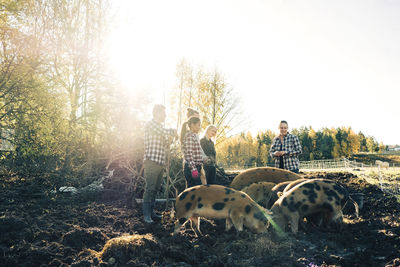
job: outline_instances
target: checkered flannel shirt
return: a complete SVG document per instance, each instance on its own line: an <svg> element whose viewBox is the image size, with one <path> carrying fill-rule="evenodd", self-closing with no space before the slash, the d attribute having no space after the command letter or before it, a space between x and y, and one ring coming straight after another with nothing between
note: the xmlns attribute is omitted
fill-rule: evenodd
<svg viewBox="0 0 400 267"><path fill-rule="evenodd" d="M199 139L199 136L195 133L189 130L186 134L184 138L182 146L184 157L185 162L187 162L191 170L195 170L196 169L196 165L202 165L203 163L203 157L204 153L201 147Z"/></svg>
<svg viewBox="0 0 400 267"><path fill-rule="evenodd" d="M271 157L275 159L275 167L279 168L279 157L276 157L272 154L277 151L285 151L286 155L283 155L284 168L288 170L294 170L299 169L299 162L298 155L302 153L302 148L299 140L297 136L292 134L287 133L283 140L282 149L280 149L281 145L281 140L279 136L275 137L273 141L270 149L270 153Z"/></svg>
<svg viewBox="0 0 400 267"><path fill-rule="evenodd" d="M146 123L145 128L145 140L144 138L145 147L144 160L150 160L162 165L165 165L165 149L168 144L167 139L169 135L173 137L175 133L175 129L166 129L159 123L153 120Z"/></svg>

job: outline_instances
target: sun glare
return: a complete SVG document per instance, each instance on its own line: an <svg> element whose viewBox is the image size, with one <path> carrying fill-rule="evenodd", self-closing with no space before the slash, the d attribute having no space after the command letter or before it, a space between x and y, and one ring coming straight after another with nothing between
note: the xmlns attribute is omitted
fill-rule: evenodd
<svg viewBox="0 0 400 267"><path fill-rule="evenodd" d="M162 8L154 10L151 4L144 1L121 1L118 9L114 28L109 38L108 51L113 71L120 81L122 85L133 94L138 91L146 90L146 94L151 94L154 102L164 102L169 89L173 86L175 79L175 71L176 65L182 56L182 51L176 46L174 42L177 38L173 36L174 22L173 18L169 18ZM156 2L162 5L162 2Z"/></svg>
<svg viewBox="0 0 400 267"><path fill-rule="evenodd" d="M292 128L311 123L314 127L350 125L366 131L380 139L388 134L384 126L398 118L398 100L397 56L387 56L397 50L394 45L399 39L390 33L397 25L391 12L385 17L379 17L389 27L387 32L378 30L378 26L371 22L370 16L379 14L372 9L357 13L358 4L345 5L350 9L343 9L343 4L323 3L316 5L293 2L289 4L285 2L251 1L247 3L235 1L181 1L177 0L161 1L153 0L145 1L115 0L118 7L115 25L108 42L109 55L113 71L123 86L133 97L144 91L151 101L166 104L171 91L177 85L176 66L183 57L195 67L218 68L241 99L255 131L276 128L276 120L265 120L264 110L280 109L280 104L269 100L277 91L284 92L289 96L285 100L286 106L297 106L299 101L305 103L297 113L290 109L280 110L280 118L290 119ZM376 108L363 111L363 118L356 118L346 109L337 108L336 103L350 107L354 115L367 104ZM385 117L375 115L375 110L385 111ZM370 124L371 117L382 126L376 127ZM391 140L398 140L395 135Z"/></svg>
<svg viewBox="0 0 400 267"><path fill-rule="evenodd" d="M146 61L145 54L140 52L143 48L139 47L140 44L134 42L134 38L128 34L128 30L125 26L121 26L112 33L110 37L109 53L112 69L120 80L124 87L129 87L133 86L132 81L134 80L136 81L145 79L144 74L145 74L143 70L146 69L148 63Z"/></svg>

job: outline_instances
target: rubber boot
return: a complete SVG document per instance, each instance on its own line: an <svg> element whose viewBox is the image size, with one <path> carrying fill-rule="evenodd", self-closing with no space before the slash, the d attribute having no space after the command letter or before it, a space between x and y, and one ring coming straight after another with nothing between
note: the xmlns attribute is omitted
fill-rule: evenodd
<svg viewBox="0 0 400 267"><path fill-rule="evenodd" d="M143 202L142 209L143 207L143 212L144 222L148 224L150 224L154 222L151 217L152 210L151 206L151 202Z"/></svg>
<svg viewBox="0 0 400 267"><path fill-rule="evenodd" d="M162 219L162 215L159 215L154 212L155 202L156 201L152 202L151 203L151 215L152 219L157 220L155 221L160 221Z"/></svg>

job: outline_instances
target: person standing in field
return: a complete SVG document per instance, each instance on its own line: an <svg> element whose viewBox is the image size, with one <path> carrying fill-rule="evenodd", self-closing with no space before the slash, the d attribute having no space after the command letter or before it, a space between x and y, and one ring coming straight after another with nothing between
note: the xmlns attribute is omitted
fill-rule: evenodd
<svg viewBox="0 0 400 267"><path fill-rule="evenodd" d="M275 167L289 170L296 173L299 173L299 164L300 166L298 155L302 153L302 148L298 137L288 132L288 125L287 121L282 120L279 125L280 135L274 138L271 145L270 152L271 157L275 160Z"/></svg>
<svg viewBox="0 0 400 267"><path fill-rule="evenodd" d="M198 134L200 130L201 126L201 122L199 117L192 116L182 125L181 134L181 144L183 156L183 166L184 176L186 180L186 188L201 184L200 174L203 163L203 156L204 152L202 150Z"/></svg>
<svg viewBox="0 0 400 267"><path fill-rule="evenodd" d="M210 184L215 184L217 183L216 178L216 152L214 143L212 139L212 138L216 136L217 131L217 127L213 125L209 125L206 129L204 136L200 141L201 146L206 156L205 160L204 161L204 170L206 175L207 183Z"/></svg>
<svg viewBox="0 0 400 267"><path fill-rule="evenodd" d="M153 119L145 124L145 134L144 143L145 147L144 158L144 175L146 183L143 198L143 210L144 222L149 224L155 222L151 219L161 219L160 215L154 213L155 199L157 194L160 189L166 161L166 154L165 150L170 144L173 138L177 137L176 129L165 129L163 125L166 117L165 106L158 104L153 107Z"/></svg>

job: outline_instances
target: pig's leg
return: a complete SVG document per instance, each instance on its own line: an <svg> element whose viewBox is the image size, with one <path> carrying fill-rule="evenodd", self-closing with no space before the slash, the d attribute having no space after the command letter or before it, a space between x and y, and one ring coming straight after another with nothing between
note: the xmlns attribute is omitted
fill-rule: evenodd
<svg viewBox="0 0 400 267"><path fill-rule="evenodd" d="M230 218L226 218L226 231L229 231L231 228L233 224L232 223L231 219Z"/></svg>
<svg viewBox="0 0 400 267"><path fill-rule="evenodd" d="M196 237L198 237L198 232L201 236L202 234L200 230L200 217L196 215L193 215L190 219L191 224L191 228L194 232ZM194 229L193 227L193 223L195 227Z"/></svg>
<svg viewBox="0 0 400 267"><path fill-rule="evenodd" d="M237 230L238 231L242 231L243 229L243 223L244 219L241 213L233 211L232 213L231 211L231 220L233 224Z"/></svg>
<svg viewBox="0 0 400 267"><path fill-rule="evenodd" d="M182 225L184 225L187 221L189 219L182 217L184 218L179 218L175 223L174 233L172 234L177 234L179 231Z"/></svg>

